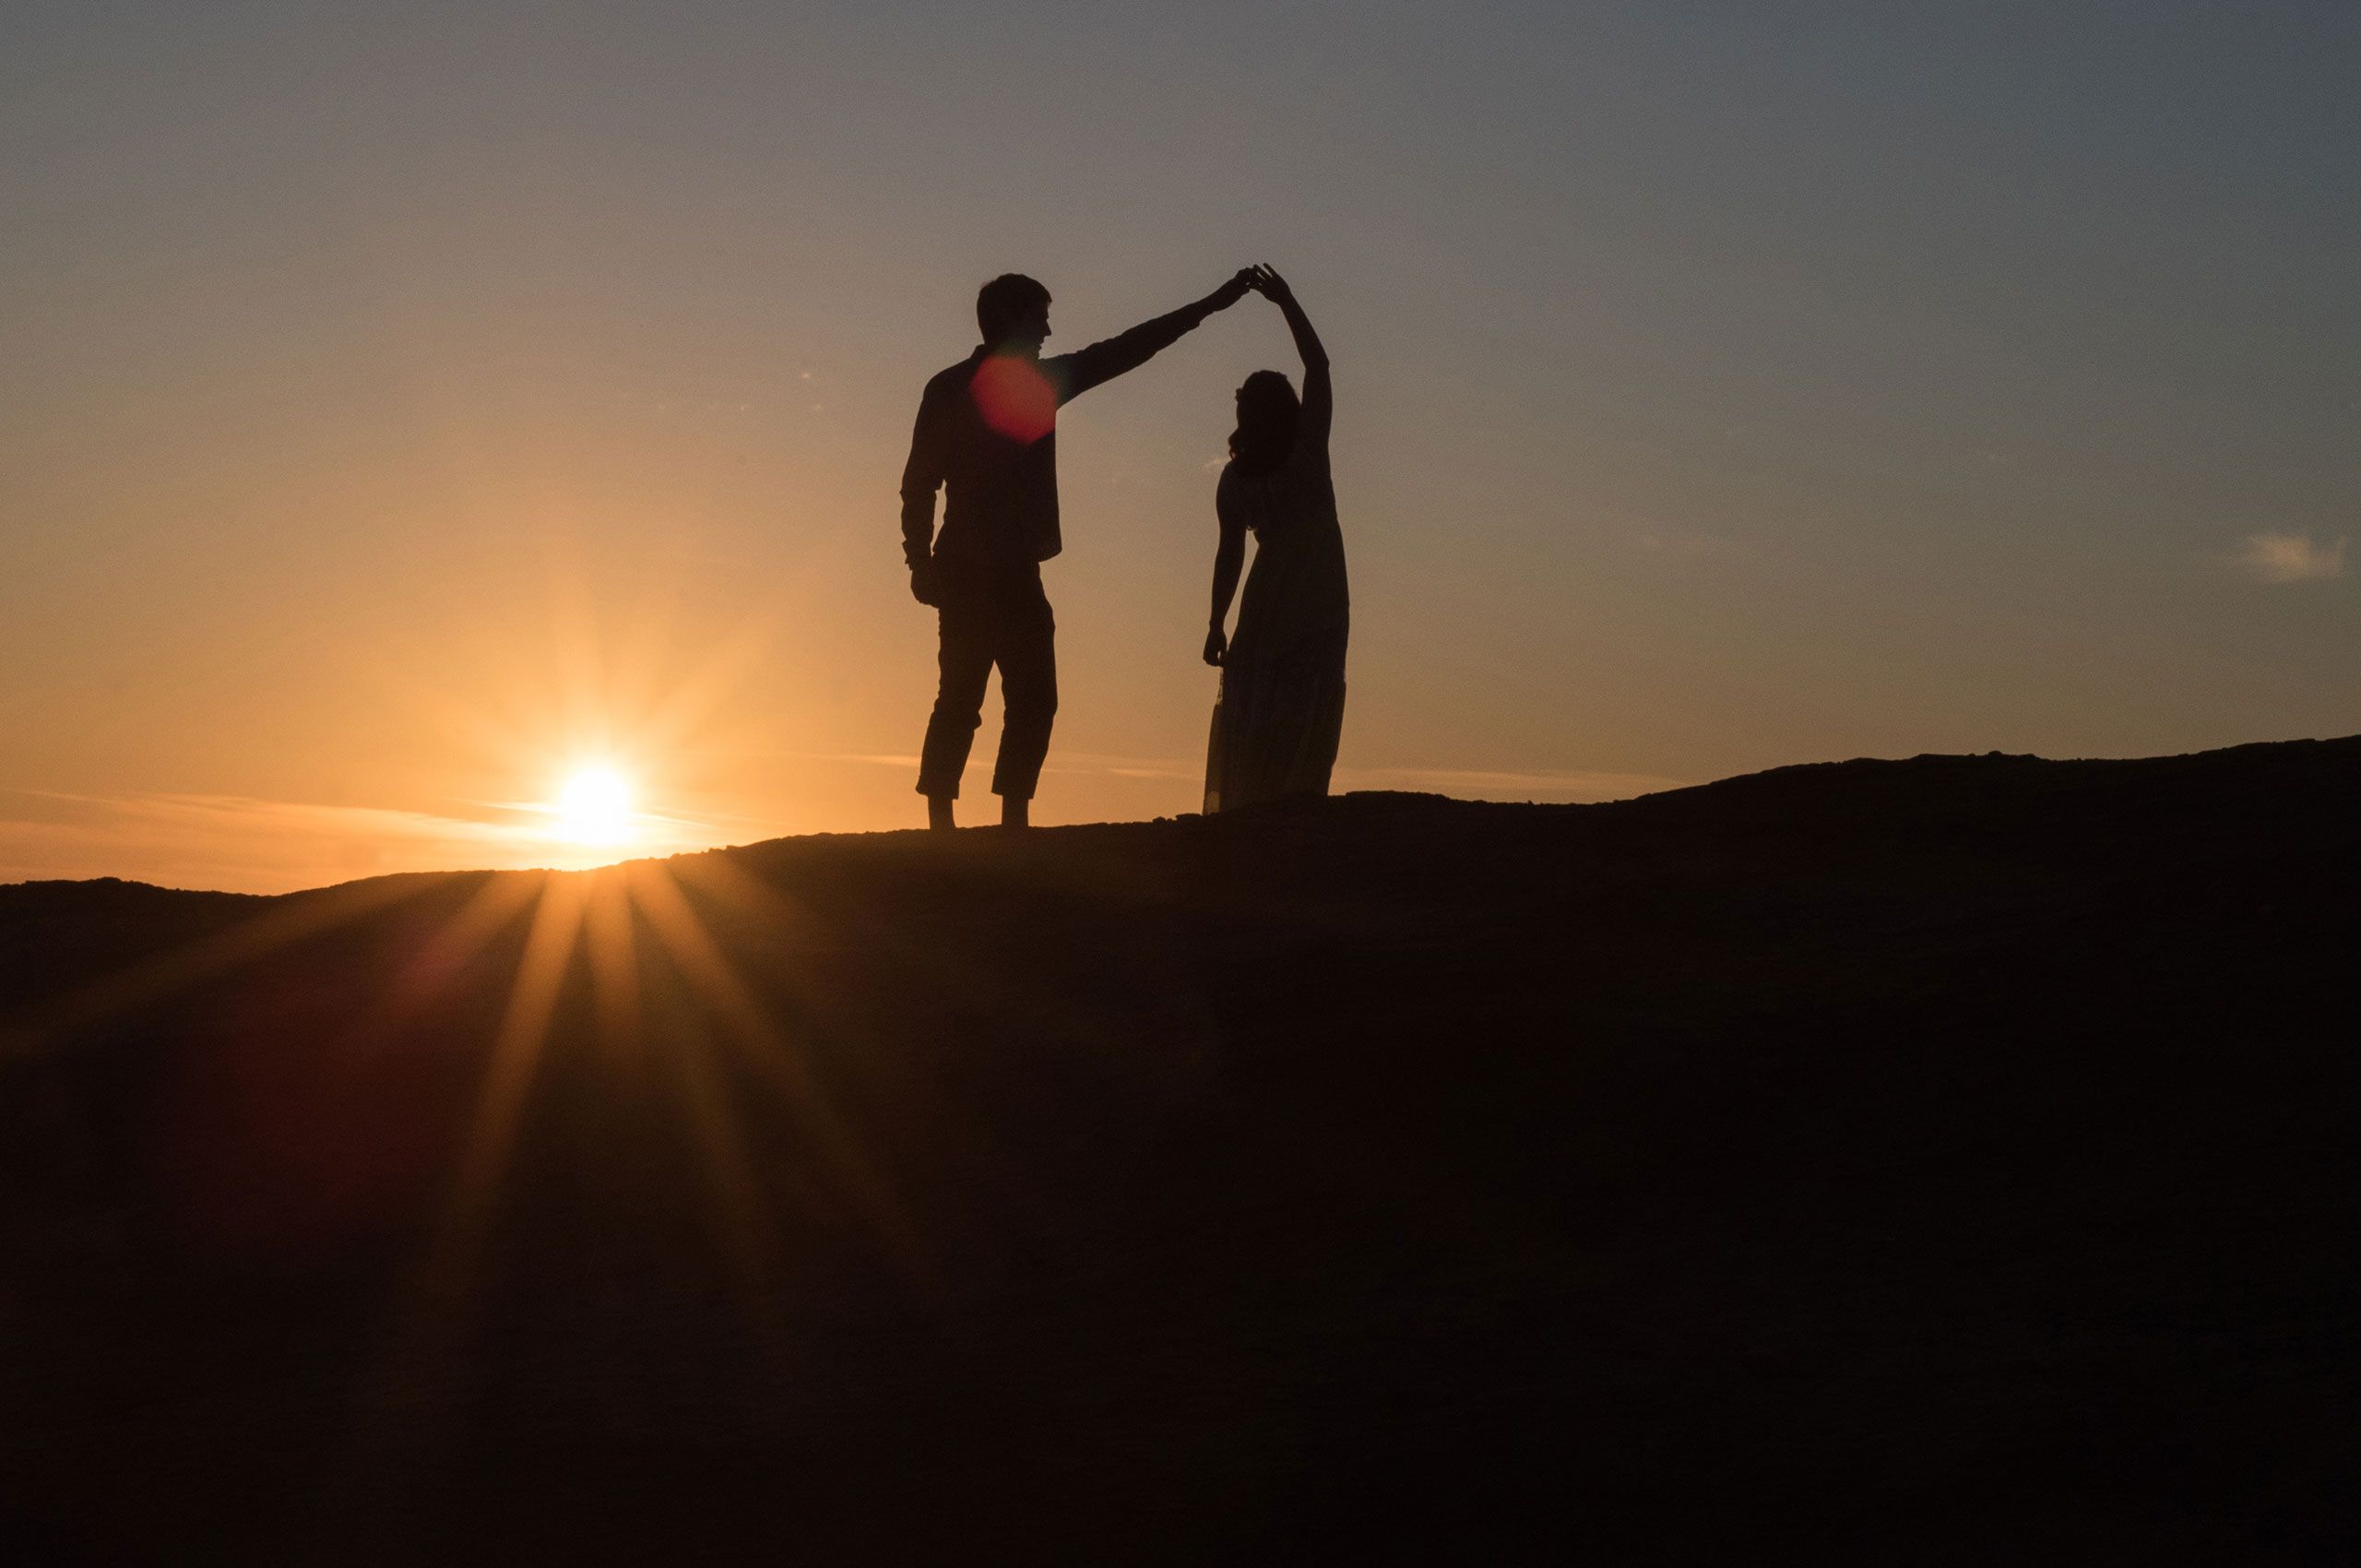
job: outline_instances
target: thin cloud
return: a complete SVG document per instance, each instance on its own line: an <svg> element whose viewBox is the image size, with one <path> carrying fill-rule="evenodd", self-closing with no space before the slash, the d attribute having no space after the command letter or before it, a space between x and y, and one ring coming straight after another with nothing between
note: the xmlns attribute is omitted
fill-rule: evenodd
<svg viewBox="0 0 2361 1568"><path fill-rule="evenodd" d="M2261 581L2277 584L2337 578L2343 576L2346 541L2343 537L2329 544L2315 543L2308 534L2266 531L2248 536L2233 560L2237 566Z"/></svg>
<svg viewBox="0 0 2361 1568"><path fill-rule="evenodd" d="M1133 778L1203 779L1203 763L1192 764L1184 759L1152 758L1104 754L1071 753L1061 755L1053 753L1051 762L1045 764L1044 772L1107 776Z"/></svg>
<svg viewBox="0 0 2361 1568"><path fill-rule="evenodd" d="M921 760L917 754L825 753L802 751L791 751L777 754L783 756L803 760L871 766L914 768L919 766Z"/></svg>
<svg viewBox="0 0 2361 1568"><path fill-rule="evenodd" d="M1043 769L1045 773L1135 778L1202 778L1202 766L1171 759L1129 757L1098 754L1054 752ZM908 769L918 768L922 761L917 754L795 752L780 754L804 760Z"/></svg>

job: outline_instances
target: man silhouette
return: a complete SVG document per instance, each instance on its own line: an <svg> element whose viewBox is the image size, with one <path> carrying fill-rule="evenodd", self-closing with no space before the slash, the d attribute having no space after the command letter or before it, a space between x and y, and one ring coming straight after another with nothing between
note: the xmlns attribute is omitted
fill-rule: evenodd
<svg viewBox="0 0 2361 1568"><path fill-rule="evenodd" d="M918 791L927 797L931 827L948 829L992 667L1001 671L1004 717L991 790L1002 797L1003 826L1025 827L1057 707L1053 620L1038 566L1062 550L1055 466L1055 413L1065 402L1142 363L1248 291L1243 271L1204 299L1070 354L1041 359L1038 350L1050 334L1048 289L1028 277L1007 273L983 285L976 303L982 341L967 358L931 378L924 391L901 488L904 548L914 598L938 611L940 684L923 745ZM933 526L936 490L947 491L940 536Z"/></svg>

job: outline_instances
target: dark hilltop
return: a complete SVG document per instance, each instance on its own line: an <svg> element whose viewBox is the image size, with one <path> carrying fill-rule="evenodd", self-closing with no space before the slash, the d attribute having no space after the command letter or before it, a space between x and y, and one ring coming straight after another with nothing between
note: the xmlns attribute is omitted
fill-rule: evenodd
<svg viewBox="0 0 2361 1568"><path fill-rule="evenodd" d="M1958 1561L2349 1560L2361 1546L2361 1141L2355 1133L2361 738L2116 763L1985 755L1800 766L1609 806L1544 808L1376 794L1149 825L791 839L588 873L431 874L262 899L105 882L0 887L0 1554L9 1561L700 1561L753 1551L822 1561L1489 1558Z"/></svg>

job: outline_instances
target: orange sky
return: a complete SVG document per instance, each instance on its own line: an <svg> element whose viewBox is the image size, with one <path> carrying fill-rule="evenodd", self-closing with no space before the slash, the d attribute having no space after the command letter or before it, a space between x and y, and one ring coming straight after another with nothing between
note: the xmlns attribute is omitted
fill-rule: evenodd
<svg viewBox="0 0 2361 1568"><path fill-rule="evenodd" d="M715 3L656 22L631 7L478 7L439 20L322 19L307 7L13 7L0 23L0 878L105 875L267 891L385 871L611 859L552 840L547 806L575 766L604 760L634 777L643 851L908 824L934 647L899 567L895 488L919 385L970 347L976 283L1014 267L1054 291L1054 351L1181 303L1256 258L1288 271L1336 357L1335 464L1356 619L1340 786L1584 801L1827 756L1994 749L2122 755L2361 729L2361 647L2343 550L2356 511L2351 145L2337 33L2220 37L2060 24L2038 39L1912 6L1877 24L1770 29L1732 6L1676 26L1582 12L1206 13L1202 32L1017 8L979 32L920 6L817 23ZM1194 810L1214 675L1197 661L1229 391L1251 369L1294 366L1277 314L1252 299L1066 413L1061 443L1068 551L1047 570L1060 626L1062 709L1037 821L1148 816ZM996 698L968 777L968 815L983 812Z"/></svg>

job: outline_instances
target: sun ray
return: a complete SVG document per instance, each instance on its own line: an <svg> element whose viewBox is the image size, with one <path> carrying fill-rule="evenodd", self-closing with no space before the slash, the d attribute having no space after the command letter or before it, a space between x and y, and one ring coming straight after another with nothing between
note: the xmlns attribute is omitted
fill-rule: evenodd
<svg viewBox="0 0 2361 1568"><path fill-rule="evenodd" d="M647 1016L641 985L635 917L626 875L611 869L590 873L584 912L584 941L598 1033L611 1070L628 1071L641 1053Z"/></svg>
<svg viewBox="0 0 2361 1568"><path fill-rule="evenodd" d="M653 593L637 602L622 636L613 659L609 699L618 713L635 717L654 710L663 688L658 679L673 646L673 620Z"/></svg>
<svg viewBox="0 0 2361 1568"><path fill-rule="evenodd" d="M773 641L772 617L754 617L732 637L717 641L712 651L686 678L676 683L664 698L650 707L644 721L635 727L631 742L654 755L668 754L719 706Z"/></svg>
<svg viewBox="0 0 2361 1568"><path fill-rule="evenodd" d="M538 891L535 878L528 873L481 873L482 885L389 976L378 1005L355 1038L363 1040L390 1036L443 993L478 954L532 903Z"/></svg>
<svg viewBox="0 0 2361 1568"><path fill-rule="evenodd" d="M582 916L583 897L579 876L547 873L504 1014L493 1041L470 1126L453 1177L448 1207L427 1274L429 1295L447 1301L464 1292L475 1253L489 1225L525 1103L544 1048Z"/></svg>
<svg viewBox="0 0 2361 1568"><path fill-rule="evenodd" d="M499 927L492 911L504 909L510 919L524 902L533 903L533 917L483 1072L482 1084L426 1248L402 1290L356 1441L374 1463L390 1467L409 1462L429 1436L433 1411L451 1402L440 1381L449 1374L471 1310L474 1269L489 1229L526 1099L543 1051L583 918L582 878L570 873L514 873L496 879L517 891L497 895L488 886L466 912L469 937L489 938Z"/></svg>
<svg viewBox="0 0 2361 1568"><path fill-rule="evenodd" d="M11 1022L0 1022L0 1059L38 1055L77 1033L262 958L302 941L331 932L368 915L423 895L434 885L434 877L384 877L282 897L252 920L160 956L44 1004Z"/></svg>
<svg viewBox="0 0 2361 1568"><path fill-rule="evenodd" d="M844 1117L813 1071L802 1050L778 1031L763 1003L738 974L663 864L651 862L634 867L633 896L652 929L702 1003L739 1041L751 1063L776 1087L804 1127L844 1196L855 1204L864 1221L914 1265L919 1258L915 1237L886 1182L847 1127Z"/></svg>
<svg viewBox="0 0 2361 1568"><path fill-rule="evenodd" d="M778 1260L779 1240L738 1117L731 1111L702 1009L694 1004L690 978L674 962L660 975L662 1015L669 1023L662 1060L687 1127L687 1143L699 1171L718 1208L717 1230L744 1286L757 1289L772 1276ZM763 1313L748 1312L750 1324L765 1323Z"/></svg>
<svg viewBox="0 0 2361 1568"><path fill-rule="evenodd" d="M567 732L603 750L613 744L607 697L607 662L599 629L597 598L582 577L568 571L552 597L550 610L560 707Z"/></svg>
<svg viewBox="0 0 2361 1568"><path fill-rule="evenodd" d="M696 892L726 906L768 933L766 941L789 943L815 932L812 913L777 888L732 862L726 854L716 852L681 858L666 866L668 874L678 889ZM802 996L825 1003L809 986L800 985L791 967L777 977Z"/></svg>
<svg viewBox="0 0 2361 1568"><path fill-rule="evenodd" d="M814 918L773 883L744 869L730 852L684 857L671 864L675 881L745 917L749 923L767 932L799 932L812 929ZM1116 1073L1139 1071L1150 1064L1188 1059L1187 1052L1107 1051L1107 1021L1082 1000L1064 994L1026 991L1015 1000L1027 1008L1031 1027L1039 1043L1070 1051ZM987 997L1006 995L1010 977L933 944L905 945L900 956L925 978L928 987L944 995ZM839 1000L816 987L797 983L792 967L779 967L797 1001L824 1021L842 1016ZM990 1129L979 1127L978 1135L990 1137ZM1185 1025L1175 1019L1176 1028L1185 1034ZM912 1267L922 1275L922 1261Z"/></svg>

